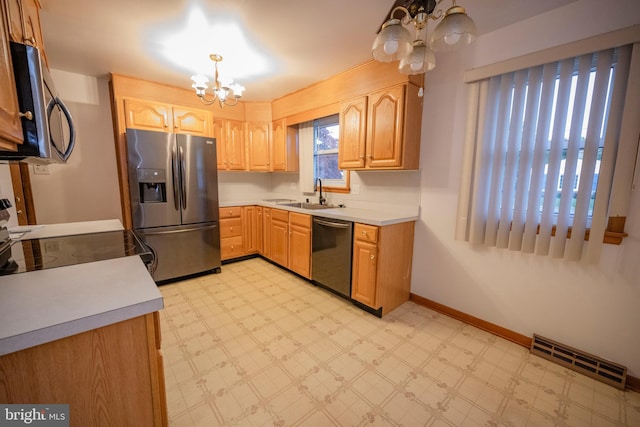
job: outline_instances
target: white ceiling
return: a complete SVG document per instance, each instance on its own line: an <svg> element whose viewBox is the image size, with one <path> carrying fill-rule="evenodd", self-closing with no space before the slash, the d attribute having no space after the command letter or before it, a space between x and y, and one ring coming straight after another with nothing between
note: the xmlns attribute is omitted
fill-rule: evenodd
<svg viewBox="0 0 640 427"><path fill-rule="evenodd" d="M49 64L51 68L100 77L112 72L190 89L194 69L185 65L188 57L206 57L204 52L224 54L221 70L240 66L233 74L235 79L247 88L243 99L249 101L269 101L367 61L371 59L371 43L395 0L115 0L42 0L41 20ZM475 22L480 35L567 4L577 0L458 0ZM200 30L208 24L237 24L237 35L231 36L233 28L228 27L220 38L213 34L195 36L188 42L179 42L169 56L179 63L171 63L162 52L165 39L185 29L189 13L195 6L201 11L204 24L188 26L190 30ZM230 47L225 44L243 38L257 53L253 57L236 47ZM440 8L450 7L450 0L444 0ZM250 73L263 68L262 75Z"/></svg>

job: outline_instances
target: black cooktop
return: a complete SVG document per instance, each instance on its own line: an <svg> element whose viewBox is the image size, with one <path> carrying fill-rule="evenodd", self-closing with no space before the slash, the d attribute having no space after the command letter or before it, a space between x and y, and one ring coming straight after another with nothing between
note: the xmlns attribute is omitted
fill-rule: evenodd
<svg viewBox="0 0 640 427"><path fill-rule="evenodd" d="M145 263L149 264L153 262L154 257L151 249L147 246L130 230L113 231L24 240L12 242L10 247L11 255L10 260L0 267L0 275L5 275L40 270L123 257L139 255Z"/></svg>

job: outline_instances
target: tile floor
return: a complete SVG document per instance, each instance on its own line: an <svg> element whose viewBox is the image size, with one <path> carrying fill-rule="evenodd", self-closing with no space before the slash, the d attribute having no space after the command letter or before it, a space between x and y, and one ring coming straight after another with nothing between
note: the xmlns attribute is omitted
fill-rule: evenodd
<svg viewBox="0 0 640 427"><path fill-rule="evenodd" d="M161 286L166 308L161 313L164 359L170 426L579 426L640 426L640 394L620 391L529 354L527 349L450 318L409 302L381 319L259 258L223 266L222 274L210 275Z"/></svg>

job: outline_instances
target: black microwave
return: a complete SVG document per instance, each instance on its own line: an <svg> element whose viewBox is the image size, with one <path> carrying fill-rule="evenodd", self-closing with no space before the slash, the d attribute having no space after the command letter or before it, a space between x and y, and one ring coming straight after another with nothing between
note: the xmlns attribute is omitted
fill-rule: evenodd
<svg viewBox="0 0 640 427"><path fill-rule="evenodd" d="M10 46L19 106L21 113L21 118L24 140L23 144L19 144L16 151L0 151L0 160L13 160L39 164L56 163L65 163L73 150L75 143L75 131L72 118L67 108L58 96L47 68L43 65L39 50L32 46L11 42Z"/></svg>

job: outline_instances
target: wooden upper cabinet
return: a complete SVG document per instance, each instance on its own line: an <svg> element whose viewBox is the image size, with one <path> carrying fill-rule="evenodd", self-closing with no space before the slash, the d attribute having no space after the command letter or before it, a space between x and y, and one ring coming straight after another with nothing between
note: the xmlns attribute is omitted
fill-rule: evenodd
<svg viewBox="0 0 640 427"><path fill-rule="evenodd" d="M212 130L211 134L216 140L216 145L217 167L220 171L226 169L226 135L225 124L224 120L220 119L213 119L211 128Z"/></svg>
<svg viewBox="0 0 640 427"><path fill-rule="evenodd" d="M19 107L9 46L8 33L6 22L6 10L0 4L0 148L7 150L16 150L16 145L23 143L23 135L21 121L19 115Z"/></svg>
<svg viewBox="0 0 640 427"><path fill-rule="evenodd" d="M195 109L150 101L129 98L125 98L124 101L126 127L131 128L196 135L208 137L212 135L212 124L213 120L212 113L207 110Z"/></svg>
<svg viewBox="0 0 640 427"><path fill-rule="evenodd" d="M298 138L297 127L287 127L285 118L272 122L271 141L271 171L278 172L295 172L299 170Z"/></svg>
<svg viewBox="0 0 640 427"><path fill-rule="evenodd" d="M369 96L369 115L367 129L367 165L371 168L402 167L404 99L404 86L399 86L391 89L377 92Z"/></svg>
<svg viewBox="0 0 640 427"><path fill-rule="evenodd" d="M271 156L269 140L269 123L263 122L251 122L246 124L246 134L248 150L248 170L253 171L268 171L271 169L270 160Z"/></svg>
<svg viewBox="0 0 640 427"><path fill-rule="evenodd" d="M286 123L284 119L272 122L272 129L271 136L272 134L271 145L272 158L271 165L273 171L286 171L286 144L287 140L286 127Z"/></svg>
<svg viewBox="0 0 640 427"><path fill-rule="evenodd" d="M44 52L44 46L39 15L39 10L40 6L37 0L6 0L6 4L8 16L8 24L9 36L12 41L19 43L27 44L36 47L41 51L41 55L47 65L46 56Z"/></svg>
<svg viewBox="0 0 640 427"><path fill-rule="evenodd" d="M365 168L367 117L367 96L364 96L342 103L339 116L340 129L338 161L340 169L353 168Z"/></svg>
<svg viewBox="0 0 640 427"><path fill-rule="evenodd" d="M418 95L418 88L411 84L402 84L367 95L342 104L340 119L340 140L339 165L341 169L417 169L419 164L422 100Z"/></svg>
<svg viewBox="0 0 640 427"><path fill-rule="evenodd" d="M210 136L213 118L211 112L207 110L188 109L180 107L173 107L173 121L174 131L177 133L187 134L203 136Z"/></svg>
<svg viewBox="0 0 640 427"><path fill-rule="evenodd" d="M172 112L170 104L158 103L149 101L130 99L125 99L124 102L126 127L130 128L168 132L172 130Z"/></svg>
<svg viewBox="0 0 640 427"><path fill-rule="evenodd" d="M245 138L244 123L240 121L228 120L226 123L226 145L225 150L227 163L226 168L229 170L246 170L246 157Z"/></svg>

